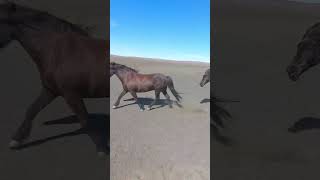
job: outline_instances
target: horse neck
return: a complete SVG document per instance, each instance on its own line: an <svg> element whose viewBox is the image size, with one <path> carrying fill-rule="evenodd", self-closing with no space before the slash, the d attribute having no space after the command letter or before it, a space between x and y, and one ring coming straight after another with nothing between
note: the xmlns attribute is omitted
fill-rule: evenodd
<svg viewBox="0 0 320 180"><path fill-rule="evenodd" d="M116 74L116 75L122 83L123 85L125 80L130 74L134 73L135 74L137 73L132 71L126 70L118 70Z"/></svg>
<svg viewBox="0 0 320 180"><path fill-rule="evenodd" d="M68 32L72 32L85 36L89 36L89 33L84 30L83 30L79 28L73 27L72 24L68 24L67 22L64 22L58 18L54 16L50 16L48 21L40 23L36 23L38 24L36 25L41 27L41 29L45 29L50 31L54 31L59 33Z"/></svg>
<svg viewBox="0 0 320 180"><path fill-rule="evenodd" d="M48 47L48 42L50 38L49 38L48 34L46 35L45 35L39 31L27 28L23 28L25 29L17 29L15 36L16 40L18 41L31 57L32 59L38 67L40 71L44 66L45 65L44 58L46 51L45 49L49 49L53 47Z"/></svg>

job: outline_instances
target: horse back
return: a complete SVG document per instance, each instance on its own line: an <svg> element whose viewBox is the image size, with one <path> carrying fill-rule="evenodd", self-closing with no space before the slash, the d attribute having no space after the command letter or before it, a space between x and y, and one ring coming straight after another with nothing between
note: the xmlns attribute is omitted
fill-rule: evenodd
<svg viewBox="0 0 320 180"><path fill-rule="evenodd" d="M71 90L76 91L83 95L83 96L92 97L100 96L104 97L108 96L109 84L109 78L107 78L107 62L108 45L106 41L92 38L73 33L68 33L58 34L56 42L57 42L56 46L54 50L55 52L54 58L52 61L54 69L48 70L52 74L56 85L60 92L67 90Z"/></svg>

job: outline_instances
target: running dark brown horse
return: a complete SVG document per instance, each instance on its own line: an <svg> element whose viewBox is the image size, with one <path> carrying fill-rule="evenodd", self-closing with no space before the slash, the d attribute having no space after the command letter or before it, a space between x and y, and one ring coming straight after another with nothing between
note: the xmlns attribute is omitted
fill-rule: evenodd
<svg viewBox="0 0 320 180"><path fill-rule="evenodd" d="M231 141L231 139L221 133L221 129L225 128L225 125L224 121L230 118L231 118L231 114L223 107L222 107L220 103L225 102L229 102L227 101L229 100L223 100L219 98L218 98L214 95L212 86L211 84L210 93L210 104L211 102L210 111L210 128L211 126L210 132L212 137L220 143L226 145L230 145ZM206 70L200 83L201 88L202 87L206 84L210 82L211 75L210 72L210 68ZM233 101L229 101L230 102L235 102Z"/></svg>
<svg viewBox="0 0 320 180"><path fill-rule="evenodd" d="M37 12L35 13L30 9L11 3L7 3L0 6L0 47L4 48L12 41L18 41L31 57L39 72L42 85L42 89L39 95L27 110L24 121L13 136L9 146L12 148L18 148L26 138L31 134L32 124L34 117L51 102L59 96L63 97L72 110L78 118L83 129L87 129L88 113L82 98L100 98L109 97L109 79L107 76L109 69L108 65L109 49L109 45L108 41L89 37L86 33L75 26L66 22L56 20L54 25L50 25L48 22L44 23L48 17L41 13ZM75 32L77 28L79 32Z"/></svg>
<svg viewBox="0 0 320 180"><path fill-rule="evenodd" d="M167 76L159 73L155 74L141 74L136 70L121 64L114 63L113 61L110 65L110 77L115 74L120 80L123 86L123 90L119 96L113 107L113 108L117 108L119 104L121 99L125 94L129 92L133 97L139 106L141 111L144 110L141 103L140 103L136 93L152 91L153 89L155 92L155 98L153 102L146 108L150 111L152 107L159 99L161 91L166 98L169 106L172 109L172 103L169 96L167 92L168 87L179 103L181 98L181 97L175 89L173 82L170 76Z"/></svg>

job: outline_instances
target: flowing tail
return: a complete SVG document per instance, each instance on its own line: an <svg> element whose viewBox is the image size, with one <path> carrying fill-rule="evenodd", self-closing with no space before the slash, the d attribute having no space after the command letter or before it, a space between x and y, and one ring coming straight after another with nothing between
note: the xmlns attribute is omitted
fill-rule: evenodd
<svg viewBox="0 0 320 180"><path fill-rule="evenodd" d="M218 128L219 127L214 126L216 125L211 125L211 128L210 133L212 137L216 139L216 141L217 141L222 144L226 146L228 146L232 144L232 139L228 137L221 134Z"/></svg>
<svg viewBox="0 0 320 180"><path fill-rule="evenodd" d="M168 86L172 93L174 95L178 102L180 102L180 101L182 98L179 94L175 89L174 86L173 81L170 76L167 76L168 82Z"/></svg>
<svg viewBox="0 0 320 180"><path fill-rule="evenodd" d="M222 135L219 130L220 129L225 127L224 124L224 120L227 119L231 118L231 114L225 109L217 104L217 101L214 100L217 98L212 97L211 104L211 108L210 121L211 133L214 138L219 142L225 145L230 145L231 143L231 139L227 137Z"/></svg>
<svg viewBox="0 0 320 180"><path fill-rule="evenodd" d="M220 127L223 128L225 127L223 121L224 120L230 118L231 118L231 114L226 110L225 109L214 102L212 102L211 107L212 108L211 115L211 120L210 125L215 124Z"/></svg>

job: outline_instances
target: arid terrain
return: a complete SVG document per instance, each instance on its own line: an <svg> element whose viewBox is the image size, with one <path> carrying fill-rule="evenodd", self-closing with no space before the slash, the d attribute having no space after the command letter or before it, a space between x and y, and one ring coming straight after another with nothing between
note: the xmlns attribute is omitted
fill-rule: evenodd
<svg viewBox="0 0 320 180"><path fill-rule="evenodd" d="M111 179L118 180L133 180L137 179L154 180L170 180L185 179L196 180L201 179L208 180L209 176L210 153L209 115L210 103L205 103L201 104L200 101L209 97L209 92L210 88L209 84L201 89L199 84L203 74L210 65L206 63L166 61L162 60L139 58L116 56L112 56L111 61L123 64L136 69L141 73L162 73L171 76L174 82L175 88L183 98L181 103L182 109L175 104L171 110L164 101L164 96L161 95L161 100L159 104L155 105L153 110L140 112L137 104L132 104L133 102L123 100L132 98L128 93L121 102L118 109L111 109L111 121L110 125L111 129ZM111 87L110 104L112 105L122 90L121 84L117 77L113 76L110 81ZM138 97L143 99L146 107L154 97L154 92L139 93ZM175 100L170 91L169 93L171 99Z"/></svg>

